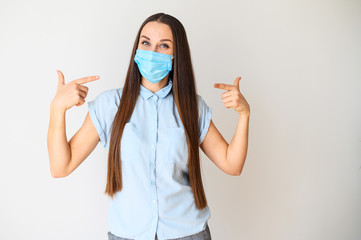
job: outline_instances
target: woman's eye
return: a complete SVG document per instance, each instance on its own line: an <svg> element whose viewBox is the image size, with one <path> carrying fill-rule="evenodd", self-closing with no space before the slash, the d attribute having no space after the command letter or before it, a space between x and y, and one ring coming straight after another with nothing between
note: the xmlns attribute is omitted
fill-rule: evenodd
<svg viewBox="0 0 361 240"><path fill-rule="evenodd" d="M164 43L159 46L162 48L168 48L170 47L166 44ZM144 45L150 45L148 41L142 41L141 43Z"/></svg>

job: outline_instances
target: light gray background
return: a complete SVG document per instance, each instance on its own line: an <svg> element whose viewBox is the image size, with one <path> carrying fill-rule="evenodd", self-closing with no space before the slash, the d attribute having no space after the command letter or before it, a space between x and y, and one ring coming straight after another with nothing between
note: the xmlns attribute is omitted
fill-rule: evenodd
<svg viewBox="0 0 361 240"><path fill-rule="evenodd" d="M0 102L1 106L0 239L32 239L43 240L107 239L107 215L108 199L104 193L106 176L106 151L99 144L92 154L69 177L57 179L51 177L46 142L49 117L49 107L57 86L57 68L63 71L66 82L89 75L100 74L101 80L87 84L90 89L87 100L93 100L101 91L122 86L130 58L131 48L140 24L151 14L165 12L177 17L185 26L190 44L198 90L209 106L214 109L213 121L228 142L232 139L238 119L235 111L224 107L221 98L222 90L213 88L213 83L221 82L231 84L237 76L242 76L239 89L251 106L248 156L241 176L229 176L222 172L202 152L202 169L205 188L211 211L209 225L214 240L289 240L337 240L361 240L361 90L361 1L288 1L284 0L268 1L99 1L39 1L0 1L0 70L1 75ZM69 138L79 129L87 112L87 103L80 107L74 107L67 112L67 133Z"/></svg>

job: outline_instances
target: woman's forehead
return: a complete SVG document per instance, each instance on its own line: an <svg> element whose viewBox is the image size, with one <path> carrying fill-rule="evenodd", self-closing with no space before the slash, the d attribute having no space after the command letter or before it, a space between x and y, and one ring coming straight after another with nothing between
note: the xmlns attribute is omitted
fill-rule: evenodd
<svg viewBox="0 0 361 240"><path fill-rule="evenodd" d="M141 36L144 35L148 37L152 40L161 39L165 39L167 38L173 40L172 32L170 27L166 24L157 22L155 21L150 21L152 22L148 22L143 28L141 32Z"/></svg>

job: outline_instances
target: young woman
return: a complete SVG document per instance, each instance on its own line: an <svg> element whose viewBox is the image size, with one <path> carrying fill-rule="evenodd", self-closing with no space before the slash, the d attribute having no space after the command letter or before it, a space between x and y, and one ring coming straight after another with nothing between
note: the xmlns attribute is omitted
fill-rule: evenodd
<svg viewBox="0 0 361 240"><path fill-rule="evenodd" d="M99 79L99 76L84 77L65 84L63 74L58 70L58 88L55 96L51 103L51 112L48 135L48 147L51 173L53 177L65 177L74 171L88 156L99 142L109 151L108 158L107 183L105 193L111 197L109 209L109 239L160 239L212 239L207 223L210 216L202 182L199 155L199 148L224 172L230 175L240 175L245 162L248 142L248 127L250 111L249 105L239 90L239 76L232 85L214 83L214 87L226 90L222 95L224 106L235 110L239 115L238 125L229 145L211 121L212 110L197 93L186 32L180 21L168 14L158 13L147 18L141 26L136 37L125 82L123 87L102 92L95 100L88 103L88 113L82 126L68 143L65 128L65 111L75 105L79 106L84 103L89 89L82 84Z"/></svg>

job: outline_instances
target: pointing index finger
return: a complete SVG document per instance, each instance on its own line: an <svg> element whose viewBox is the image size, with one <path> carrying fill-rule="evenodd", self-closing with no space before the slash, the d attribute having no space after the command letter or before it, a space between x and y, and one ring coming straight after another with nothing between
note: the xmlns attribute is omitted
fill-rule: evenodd
<svg viewBox="0 0 361 240"><path fill-rule="evenodd" d="M232 90L235 88L233 87L235 86L226 84L220 83L215 83L214 86L216 88L218 88L226 90Z"/></svg>
<svg viewBox="0 0 361 240"><path fill-rule="evenodd" d="M78 79L74 80L73 82L79 84L83 84L97 80L100 78L98 75L94 75L96 76L91 76L85 77Z"/></svg>

